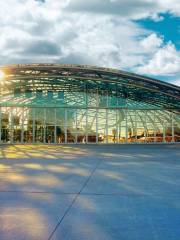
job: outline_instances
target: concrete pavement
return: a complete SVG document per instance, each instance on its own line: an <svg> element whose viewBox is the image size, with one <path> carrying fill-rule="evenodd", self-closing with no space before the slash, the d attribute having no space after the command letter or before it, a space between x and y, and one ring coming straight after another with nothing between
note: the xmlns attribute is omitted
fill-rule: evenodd
<svg viewBox="0 0 180 240"><path fill-rule="evenodd" d="M106 145L102 146L92 145L45 146L39 145L18 145L0 146L0 240L97 240L172 240L180 240L180 145L160 145Z"/></svg>

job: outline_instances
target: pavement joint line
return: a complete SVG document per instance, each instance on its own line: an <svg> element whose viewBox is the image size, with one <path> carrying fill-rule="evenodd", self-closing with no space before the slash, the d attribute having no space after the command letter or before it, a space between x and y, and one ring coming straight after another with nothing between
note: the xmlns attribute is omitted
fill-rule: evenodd
<svg viewBox="0 0 180 240"><path fill-rule="evenodd" d="M89 181L96 170L99 166L103 160L103 158L102 158L100 159L99 159L97 163L93 169L92 170L86 181L84 183L80 190L76 195L69 206L66 210L59 222L57 224L52 232L49 237L48 240L51 240L56 231L60 226L62 222L68 213L70 211L76 200L86 186Z"/></svg>
<svg viewBox="0 0 180 240"><path fill-rule="evenodd" d="M29 191L0 191L0 195L2 193L19 193L36 194L43 194L66 195L78 195L95 196L120 196L125 197L123 196L132 197L130 196L137 197L149 197L152 195L149 195L141 193L126 193L128 194L120 193L84 193L80 192L82 193L76 192L77 193L69 192L45 192ZM176 196L174 195L179 195L179 192L175 193L171 193L171 195ZM156 195L157 197L162 196L162 192L161 194L156 193Z"/></svg>
<svg viewBox="0 0 180 240"><path fill-rule="evenodd" d="M70 194L68 195L74 195L78 193L76 192L50 192L36 191L12 191L14 190L10 191L12 190L8 191L4 191L0 190L0 193L22 193L37 194L52 194L63 195L68 194L66 195Z"/></svg>

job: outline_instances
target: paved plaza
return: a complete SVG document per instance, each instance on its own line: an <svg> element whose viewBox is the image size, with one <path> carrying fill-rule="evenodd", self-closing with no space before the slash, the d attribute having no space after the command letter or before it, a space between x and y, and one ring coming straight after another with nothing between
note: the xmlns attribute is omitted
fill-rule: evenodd
<svg viewBox="0 0 180 240"><path fill-rule="evenodd" d="M61 146L53 145L18 145L0 146L0 240L113 240L180 240L180 145L176 144L168 145L163 144L153 145L137 145L67 145Z"/></svg>

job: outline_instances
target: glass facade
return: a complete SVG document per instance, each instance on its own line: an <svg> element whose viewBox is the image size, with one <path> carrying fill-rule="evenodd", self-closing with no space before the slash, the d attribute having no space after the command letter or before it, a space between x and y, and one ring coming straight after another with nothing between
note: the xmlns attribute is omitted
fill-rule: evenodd
<svg viewBox="0 0 180 240"><path fill-rule="evenodd" d="M127 143L171 143L180 141L180 100L180 91L179 87L158 81L114 70L83 66L67 65L17 65L2 67L5 76L0 82L0 143L6 144L11 143L37 143L52 144L75 143L100 143L120 144Z"/></svg>
<svg viewBox="0 0 180 240"><path fill-rule="evenodd" d="M71 143L142 143L165 142L178 142L180 139L180 131L179 120L175 114L160 110L139 110L117 109L110 109L90 108L86 109L74 108L34 108L12 107L1 107L0 112L1 119L0 128L1 143Z"/></svg>

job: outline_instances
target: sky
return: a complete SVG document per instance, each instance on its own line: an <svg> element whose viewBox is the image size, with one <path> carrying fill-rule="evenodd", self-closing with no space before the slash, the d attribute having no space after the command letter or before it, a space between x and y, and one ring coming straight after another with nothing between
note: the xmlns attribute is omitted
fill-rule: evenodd
<svg viewBox="0 0 180 240"><path fill-rule="evenodd" d="M93 65L101 67L109 67L132 72L166 81L180 86L180 0L71 0L6 0L0 2L0 65L23 63L56 63Z"/></svg>

